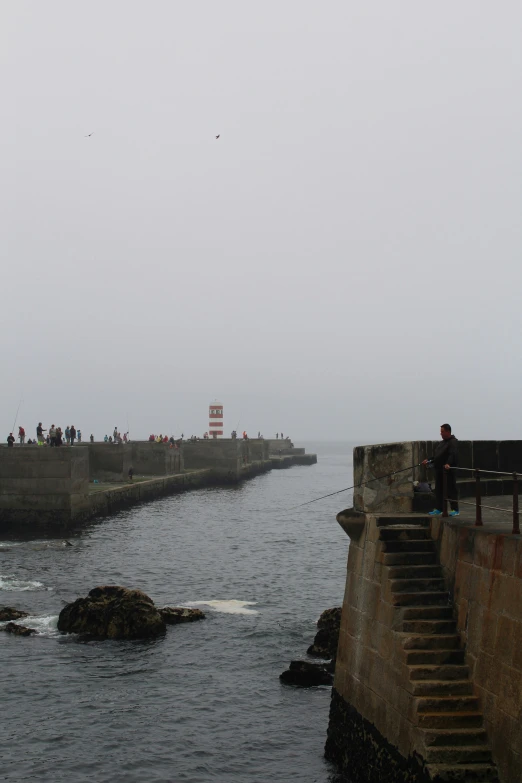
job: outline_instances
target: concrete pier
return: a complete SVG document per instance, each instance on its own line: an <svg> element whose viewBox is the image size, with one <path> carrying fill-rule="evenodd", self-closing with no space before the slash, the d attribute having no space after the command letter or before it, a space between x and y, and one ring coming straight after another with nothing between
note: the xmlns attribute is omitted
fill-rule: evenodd
<svg viewBox="0 0 522 783"><path fill-rule="evenodd" d="M136 441L128 444L98 443L83 443L70 447L26 446L0 449L0 530L49 529L56 528L64 530L71 526L81 524L96 516L111 514L123 508L159 497L199 487L235 484L276 467L288 467L298 464L312 464L317 461L316 455L306 455L304 449L294 449L293 444L285 441L287 454L270 454L270 442L262 439L220 439L183 442L179 447L145 441ZM134 474L132 482L127 478L131 467Z"/></svg>
<svg viewBox="0 0 522 783"><path fill-rule="evenodd" d="M431 517L415 512L414 478L426 479L418 466L385 478L386 474L416 465L433 450L432 442L402 442L354 449L354 484L371 480L371 484L354 491L354 508L338 513L337 520L350 539L347 574L326 751L326 755L360 783L371 783L383 776L391 783L441 783L445 781L513 783L522 779L522 757L520 750L522 703L522 536L512 534L510 515L502 512L512 506L512 482L506 484L501 476L486 477L484 491L491 495L484 508L484 526L474 526L474 506L462 506L469 510L456 518ZM522 450L521 441L469 441L461 444L460 465L495 471L520 469ZM460 485L461 497L470 497L469 481L465 475Z"/></svg>

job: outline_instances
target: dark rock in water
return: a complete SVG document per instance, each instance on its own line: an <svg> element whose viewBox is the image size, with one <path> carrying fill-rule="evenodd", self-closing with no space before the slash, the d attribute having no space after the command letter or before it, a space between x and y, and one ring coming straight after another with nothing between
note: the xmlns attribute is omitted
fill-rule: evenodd
<svg viewBox="0 0 522 783"><path fill-rule="evenodd" d="M36 630L24 626L18 625L13 622L9 622L4 626L3 630L7 632L15 635L24 636L28 636L32 634L36 633Z"/></svg>
<svg viewBox="0 0 522 783"><path fill-rule="evenodd" d="M313 643L306 652L311 656L325 658L335 658L337 650L339 635L341 615L342 607L335 607L324 611L321 615L317 623L318 630Z"/></svg>
<svg viewBox="0 0 522 783"><path fill-rule="evenodd" d="M322 685L331 685L333 682L333 676L326 669L323 665L319 664L302 661L291 661L289 669L285 671L280 675L280 679L285 683L303 687L308 687Z"/></svg>
<svg viewBox="0 0 522 783"><path fill-rule="evenodd" d="M92 589L86 598L80 598L63 608L58 619L58 629L63 632L82 634L82 638L113 639L140 639L154 637L164 633L166 629L165 622L150 597L141 591L118 586L102 586Z"/></svg>
<svg viewBox="0 0 522 783"><path fill-rule="evenodd" d="M205 615L200 609L194 608L172 607L165 607L159 610L160 615L166 624L174 624L192 622L206 618Z"/></svg>
<svg viewBox="0 0 522 783"><path fill-rule="evenodd" d="M5 606L0 608L0 622L5 621L11 621L19 619L28 616L28 613L24 611L16 609L12 607Z"/></svg>

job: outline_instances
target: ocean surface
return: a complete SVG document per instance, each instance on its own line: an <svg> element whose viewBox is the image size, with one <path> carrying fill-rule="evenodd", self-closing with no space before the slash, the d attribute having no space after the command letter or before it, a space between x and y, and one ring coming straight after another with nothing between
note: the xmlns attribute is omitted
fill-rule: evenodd
<svg viewBox="0 0 522 783"><path fill-rule="evenodd" d="M306 443L307 450L318 452L318 465L271 471L233 488L203 489L149 503L98 521L69 537L73 546L63 546L61 538L1 539L0 544L0 603L29 611L31 616L19 622L39 630L36 636L25 638L0 633L0 665L3 678L0 780L19 781L210 783L217 780L226 783L329 783L336 773L323 758L331 688L298 689L281 684L279 676L292 659L305 659L321 611L342 603L349 540L334 519L338 511L351 505L350 491L300 508L291 507L352 484L352 443ZM61 607L99 584L118 584L143 590L159 605L199 606L206 612L206 621L169 627L164 638L146 642L77 642L76 637L58 634L56 623Z"/></svg>

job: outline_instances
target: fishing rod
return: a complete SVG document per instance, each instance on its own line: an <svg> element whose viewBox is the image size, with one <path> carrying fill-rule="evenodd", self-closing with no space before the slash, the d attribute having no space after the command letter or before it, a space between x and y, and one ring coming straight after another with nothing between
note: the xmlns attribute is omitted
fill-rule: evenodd
<svg viewBox="0 0 522 783"><path fill-rule="evenodd" d="M13 432L14 434L16 422L18 417L19 410L23 400L23 396L21 396L17 409L14 421L11 432Z"/></svg>
<svg viewBox="0 0 522 783"><path fill-rule="evenodd" d="M419 463L400 470L394 471L389 474L376 477L367 481L355 484L347 488L342 489L314 499L298 505L285 509L288 511L305 506L318 501L347 491L352 489L361 487L373 482L384 479L415 468L423 464Z"/></svg>

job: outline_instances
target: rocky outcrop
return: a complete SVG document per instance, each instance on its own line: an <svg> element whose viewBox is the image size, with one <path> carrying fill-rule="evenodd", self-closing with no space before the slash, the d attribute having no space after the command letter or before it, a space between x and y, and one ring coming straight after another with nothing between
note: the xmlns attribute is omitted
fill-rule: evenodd
<svg viewBox="0 0 522 783"><path fill-rule="evenodd" d="M67 633L79 633L84 638L111 639L141 639L155 637L165 632L166 628L165 621L150 597L141 591L118 586L100 586L90 591L87 597L78 599L61 610L58 620L58 630Z"/></svg>
<svg viewBox="0 0 522 783"><path fill-rule="evenodd" d="M160 615L166 624L177 624L197 621L205 618L204 612L199 609L195 608L171 607L165 607L159 610Z"/></svg>
<svg viewBox="0 0 522 783"><path fill-rule="evenodd" d="M289 669L283 672L280 676L280 680L286 683L303 687L309 687L321 685L332 685L333 681L333 675L322 665L314 663L302 661L291 661Z"/></svg>
<svg viewBox="0 0 522 783"><path fill-rule="evenodd" d="M12 607L5 606L0 608L0 622L11 621L20 619L28 616L28 613L24 611L16 609Z"/></svg>
<svg viewBox="0 0 522 783"><path fill-rule="evenodd" d="M13 622L8 622L3 628L4 631L15 635L22 636L28 636L32 634L36 633L36 630L23 626L17 624Z"/></svg>
<svg viewBox="0 0 522 783"><path fill-rule="evenodd" d="M328 659L335 658L338 644L342 607L335 607L324 611L320 616L317 624L318 630L313 643L307 650L307 655Z"/></svg>

